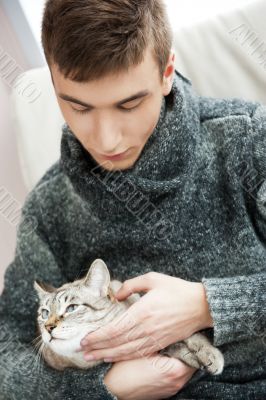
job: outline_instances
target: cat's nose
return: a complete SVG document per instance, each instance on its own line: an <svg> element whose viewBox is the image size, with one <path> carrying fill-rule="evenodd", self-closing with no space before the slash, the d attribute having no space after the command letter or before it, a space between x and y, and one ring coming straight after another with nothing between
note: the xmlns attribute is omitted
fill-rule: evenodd
<svg viewBox="0 0 266 400"><path fill-rule="evenodd" d="M54 324L50 325L47 325L46 328L49 333L51 333L53 330L54 329L56 328L56 325Z"/></svg>

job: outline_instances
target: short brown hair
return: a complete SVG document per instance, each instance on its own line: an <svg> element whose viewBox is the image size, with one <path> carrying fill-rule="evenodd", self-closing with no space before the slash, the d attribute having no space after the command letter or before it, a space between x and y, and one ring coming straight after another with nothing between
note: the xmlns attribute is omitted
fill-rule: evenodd
<svg viewBox="0 0 266 400"><path fill-rule="evenodd" d="M136 66L143 61L145 51L149 46L152 50L159 69L161 81L169 58L173 40L173 33L169 21L164 0L46 0L42 24L42 43L46 59L49 66L53 63L57 65L64 77L79 82L83 82L100 78L112 74L127 71L129 67Z"/></svg>

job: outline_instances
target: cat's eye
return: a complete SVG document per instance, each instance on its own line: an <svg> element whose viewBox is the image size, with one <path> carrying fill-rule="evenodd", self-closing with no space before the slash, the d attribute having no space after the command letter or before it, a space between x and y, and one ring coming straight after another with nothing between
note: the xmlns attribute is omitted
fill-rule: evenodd
<svg viewBox="0 0 266 400"><path fill-rule="evenodd" d="M76 310L76 309L79 305L76 304L72 304L70 305L66 308L66 312L69 313L70 313Z"/></svg>
<svg viewBox="0 0 266 400"><path fill-rule="evenodd" d="M48 319L49 313L50 312L46 309L42 309L41 312L41 316L43 320L44 320Z"/></svg>

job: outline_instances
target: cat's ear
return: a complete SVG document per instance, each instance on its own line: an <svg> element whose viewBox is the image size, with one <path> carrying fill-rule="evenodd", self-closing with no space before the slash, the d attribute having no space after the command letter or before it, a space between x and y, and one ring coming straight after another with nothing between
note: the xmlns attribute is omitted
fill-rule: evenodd
<svg viewBox="0 0 266 400"><path fill-rule="evenodd" d="M41 282L37 280L35 280L34 283L34 287L38 294L39 298L43 298L46 295L55 291L57 289L52 286L48 284Z"/></svg>
<svg viewBox="0 0 266 400"><path fill-rule="evenodd" d="M84 284L89 287L95 291L95 295L98 296L104 297L108 294L108 290L110 282L110 276L109 271L106 265L102 259L95 259L91 265L89 270L85 278L84 279Z"/></svg>

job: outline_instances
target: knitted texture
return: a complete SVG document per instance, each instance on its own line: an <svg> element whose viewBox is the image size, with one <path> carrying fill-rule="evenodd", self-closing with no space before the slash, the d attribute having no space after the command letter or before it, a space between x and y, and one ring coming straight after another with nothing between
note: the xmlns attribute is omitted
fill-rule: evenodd
<svg viewBox="0 0 266 400"><path fill-rule="evenodd" d="M104 375L112 364L106 362L87 371L69 368L63 372L54 371L41 360L38 367L34 361L32 340L35 336L38 300L32 285L35 279L57 286L84 276L93 260L101 257L108 266L113 279L125 280L150 271L155 271L189 280L203 283L215 327L204 330L214 344L224 353L225 367L222 375L212 376L201 370L196 372L188 382L172 399L264 399L266 391L266 335L265 328L266 281L265 277L266 255L266 108L259 103L245 101L237 98L219 99L198 96L194 91L190 81L176 71L171 93L162 99L162 106L156 127L146 143L139 158L131 168L123 171L110 172L98 165L77 139L66 123L62 128L61 157L45 174L26 198L18 230L15 257L6 270L4 290L0 298L1 333L0 338L0 400L95 399L116 399L103 383Z"/></svg>

